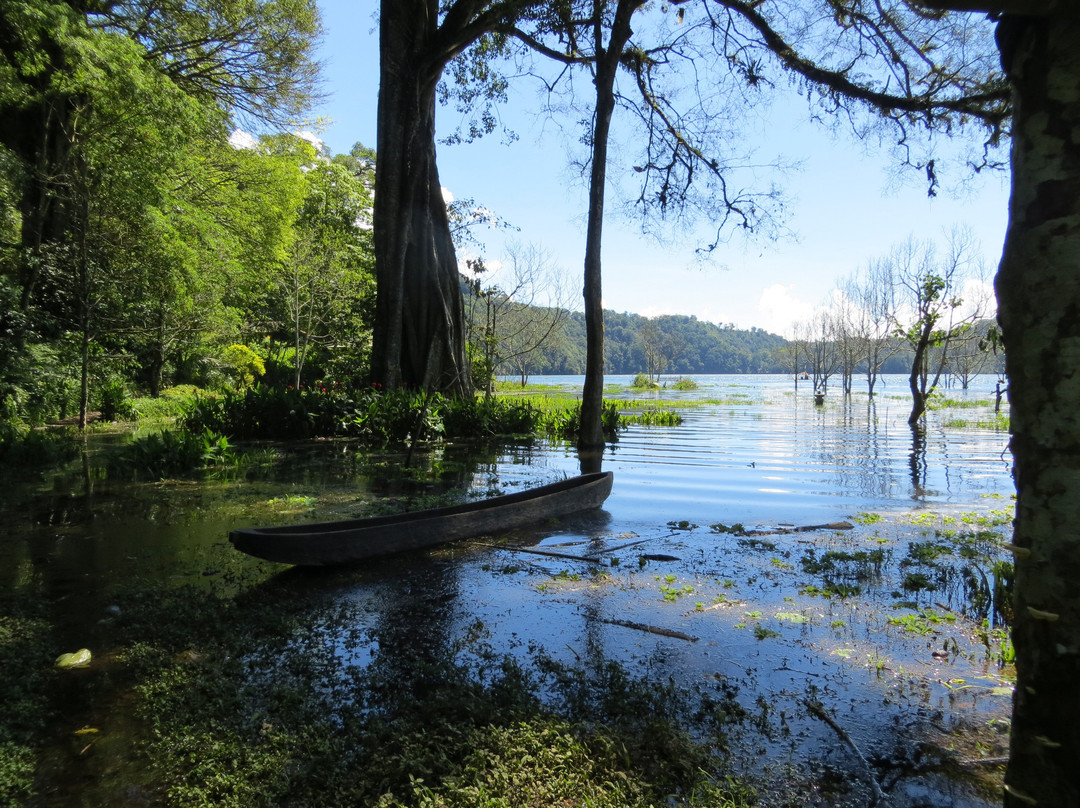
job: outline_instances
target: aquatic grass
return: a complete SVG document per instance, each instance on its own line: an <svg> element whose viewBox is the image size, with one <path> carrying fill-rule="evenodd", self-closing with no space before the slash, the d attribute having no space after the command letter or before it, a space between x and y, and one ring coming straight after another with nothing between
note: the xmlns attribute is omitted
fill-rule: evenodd
<svg viewBox="0 0 1080 808"><path fill-rule="evenodd" d="M912 542L908 547L907 553L908 557L901 562L901 567L912 563L919 564L935 564L939 558L952 554L952 548L944 544L935 542Z"/></svg>
<svg viewBox="0 0 1080 808"><path fill-rule="evenodd" d="M903 631L921 636L929 636L937 633L943 624L955 622L957 616L947 613L940 614L930 609L921 609L919 613L887 618L887 623L900 627Z"/></svg>
<svg viewBox="0 0 1080 808"><path fill-rule="evenodd" d="M949 429L986 429L1007 432L1011 429L1011 419L1009 415L998 413L989 418L972 420L968 419L954 418L949 418L943 422L943 427Z"/></svg>
<svg viewBox="0 0 1080 808"><path fill-rule="evenodd" d="M767 628L759 624L756 624L753 629L753 636L759 641L772 638L781 637L781 633L772 629Z"/></svg>
<svg viewBox="0 0 1080 808"><path fill-rule="evenodd" d="M168 430L139 436L110 455L107 462L107 470L110 477L159 479L170 476L192 476L212 468L239 465L241 455L236 451L227 438L208 429L198 433Z"/></svg>
<svg viewBox="0 0 1080 808"><path fill-rule="evenodd" d="M646 410L630 415L620 415L620 422L624 427L629 425L650 426L678 426L684 421L678 413L668 410Z"/></svg>
<svg viewBox="0 0 1080 808"><path fill-rule="evenodd" d="M167 592L157 599L129 597L124 603L126 651L117 654L117 677L130 681L137 696L137 714L149 733L139 765L146 768L150 785L170 805L225 805L241 808L279 804L404 806L545 805L566 804L642 808L677 798L680 805L743 808L758 804L756 794L724 773L723 736L711 722L731 696L707 697L681 689L667 679L638 678L610 660L568 665L535 651L527 662L495 654L476 639L419 647L409 660L408 648L374 656L368 667L344 667L324 638L356 623L349 606L325 607L314 593L273 586L230 597L193 598L188 591ZM363 648L370 640L365 632L352 632L337 653ZM733 700L724 715L738 714ZM471 637L484 636L480 624Z"/></svg>
<svg viewBox="0 0 1080 808"><path fill-rule="evenodd" d="M971 399L965 398L961 399L944 397L944 396L933 395L927 400L927 405L929 410L962 409L991 408L995 405L992 399Z"/></svg>
<svg viewBox="0 0 1080 808"><path fill-rule="evenodd" d="M293 515L301 513L308 513L313 512L318 501L318 497L298 495L289 495L284 497L273 498L265 502L265 506L277 514L284 514Z"/></svg>
<svg viewBox="0 0 1080 808"><path fill-rule="evenodd" d="M884 518L881 514L866 512L860 512L851 519L857 524L865 526L882 522Z"/></svg>

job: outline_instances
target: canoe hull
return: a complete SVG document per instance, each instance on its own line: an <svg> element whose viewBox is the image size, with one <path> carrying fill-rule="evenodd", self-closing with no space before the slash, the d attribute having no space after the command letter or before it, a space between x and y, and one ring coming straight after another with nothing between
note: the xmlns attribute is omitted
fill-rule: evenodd
<svg viewBox="0 0 1080 808"><path fill-rule="evenodd" d="M230 540L237 550L267 560L296 565L324 565L345 564L407 551L434 547L451 541L534 525L574 513L600 507L609 495L612 487L612 472L603 472L576 477L512 494L450 507L365 519L275 527L237 529L230 533Z"/></svg>

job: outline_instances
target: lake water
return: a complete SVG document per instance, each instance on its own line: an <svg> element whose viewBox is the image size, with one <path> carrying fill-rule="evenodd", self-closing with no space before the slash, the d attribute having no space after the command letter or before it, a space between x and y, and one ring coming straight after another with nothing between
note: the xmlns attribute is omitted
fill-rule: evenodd
<svg viewBox="0 0 1080 808"><path fill-rule="evenodd" d="M694 376L698 390L623 393L638 399L724 401L683 410L684 423L677 427L637 427L623 434L604 456L605 469L614 471L618 481L608 507L621 521L650 523L665 512L673 519L768 525L783 522L830 522L861 511L907 509L913 506L965 507L981 501L988 494L1012 495L1013 489L1007 433L997 429L949 428L945 419L958 415L967 421L992 420L992 405L928 413L924 433L917 441L907 423L910 406L906 377L890 375L881 379L873 402L857 390L849 400L832 391L823 407L815 406L809 382L800 384L797 394L792 380L775 376L727 376ZM996 378L978 376L967 391L950 389L944 396L963 403L992 402ZM554 474L575 472L574 454L552 450L533 458L532 466L548 466ZM581 377L535 377L530 382L581 390ZM607 383L628 385L631 377L610 377Z"/></svg>
<svg viewBox="0 0 1080 808"><path fill-rule="evenodd" d="M848 744L807 709L808 692L819 698L866 756L875 759L895 805L991 805L994 801L915 763L914 750L927 759L1001 753L1008 741L995 728L1008 721L1011 693L999 643L985 633L1001 619L990 603L1013 491L1007 433L993 426L994 377L978 378L969 390L946 390L951 406L929 412L917 435L905 424L910 406L904 377L886 377L873 402L857 392L848 400L832 390L823 406L815 406L809 384L771 376L701 376L696 391L613 392L612 396L687 401L678 427L631 427L605 453L602 466L616 475L613 493L601 511L536 528L307 583L353 610L348 632L325 631L342 671L385 655L415 653L417 648L482 635L485 651L527 658L538 649L563 662L599 656L691 688L724 686L736 692L760 728L735 739L738 769L765 782L810 783L803 806L848 804L812 790L827 770L860 768ZM150 587L195 584L216 574L205 558L225 553L228 528L255 522L308 521L363 513L381 479L344 448L321 444L248 481L125 484L106 480L90 468L37 485L11 487L3 503L9 530L0 542L3 587L38 578L49 600L59 642L108 654L109 633L100 624L114 594L138 579ZM479 491L507 491L579 473L576 453L567 445L542 442L487 456L465 481ZM540 377L530 381L579 391L580 377ZM782 531L845 521L854 521L852 530ZM267 504L288 497L310 503L298 512ZM864 787L854 782L844 798L862 805ZM527 552L539 549L582 558L556 558ZM923 560L930 544L941 557ZM726 533L734 524L753 534Z"/></svg>

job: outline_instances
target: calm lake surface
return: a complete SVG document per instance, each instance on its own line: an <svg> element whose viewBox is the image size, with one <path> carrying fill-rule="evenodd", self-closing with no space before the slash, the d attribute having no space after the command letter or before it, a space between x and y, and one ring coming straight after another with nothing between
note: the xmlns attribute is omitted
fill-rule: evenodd
<svg viewBox="0 0 1080 808"><path fill-rule="evenodd" d="M802 382L796 395L792 380L775 376L692 376L700 388L686 392L662 389L647 394L637 391L621 394L638 399L651 395L664 401L721 399L724 403L686 409L680 427L631 428L607 453L604 468L615 471L617 482L608 508L622 520L652 522L661 515L701 522L740 522L745 525L828 522L862 511L909 509L914 506L959 507L981 501L984 494L1013 494L1007 433L994 429L948 428L940 412L929 413L923 439L917 442L906 422L911 407L906 377L891 375L880 381L873 403L857 388L849 401L832 390L824 407L814 406L810 383ZM978 377L967 390L948 389L943 396L966 404L993 400L995 376ZM553 452L534 461L560 473L576 473L574 456ZM557 385L580 391L581 377L534 377L532 383ZM969 421L992 418L992 406L960 409L959 416ZM608 377L608 383L628 385L631 377ZM950 409L948 419L959 413Z"/></svg>
<svg viewBox="0 0 1080 808"><path fill-rule="evenodd" d="M905 422L910 408L905 377L887 376L872 403L858 388L849 400L832 389L824 406L814 406L810 383L773 376L697 376L697 390L613 391L607 397L687 401L678 427L631 427L605 452L603 467L615 473L614 490L603 510L547 526L305 581L352 610L348 631L327 628L320 641L331 646L342 670L376 657L473 636L489 652L527 657L539 648L559 661L601 657L693 687L734 688L757 727L735 740L740 769L764 782L806 783L806 805L865 804L865 786L854 778L844 799L814 790L826 770L859 770L850 742L806 709L808 692L825 704L865 757L875 760L894 805L993 805L995 800L918 763L950 750L962 760L1004 754L1011 689L999 642L986 633L1001 623L990 603L1014 491L1007 432L994 426L994 377L979 377L968 390L943 390L951 405L927 413L925 429L915 435ZM132 483L112 482L93 469L115 439L96 437L86 466L45 481L12 485L2 496L7 529L0 547L0 587L36 579L45 583L61 653L86 646L102 657L111 651L107 614L115 594L136 579L153 588L195 584L215 576L214 560L232 552L224 539L232 526L339 518L366 513L372 501L396 493L380 471L401 458L358 458L348 447L325 444L292 452L288 461L239 481ZM481 492L506 492L579 473L572 447L542 442L487 455L449 475ZM537 377L530 382L580 391L580 377ZM452 466L449 447L426 458L436 469ZM853 529L790 532L791 528L846 522ZM531 548L581 557L558 558L525 552ZM608 377L608 385L627 385L630 377ZM934 543L936 561L917 551Z"/></svg>

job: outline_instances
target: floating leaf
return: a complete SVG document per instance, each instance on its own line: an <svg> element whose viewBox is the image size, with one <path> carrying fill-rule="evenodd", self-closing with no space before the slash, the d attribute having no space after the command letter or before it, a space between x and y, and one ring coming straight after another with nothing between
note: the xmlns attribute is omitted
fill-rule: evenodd
<svg viewBox="0 0 1080 808"><path fill-rule="evenodd" d="M92 659L92 655L89 649L83 648L75 652L62 654L56 660L56 667L64 669L88 667Z"/></svg>

